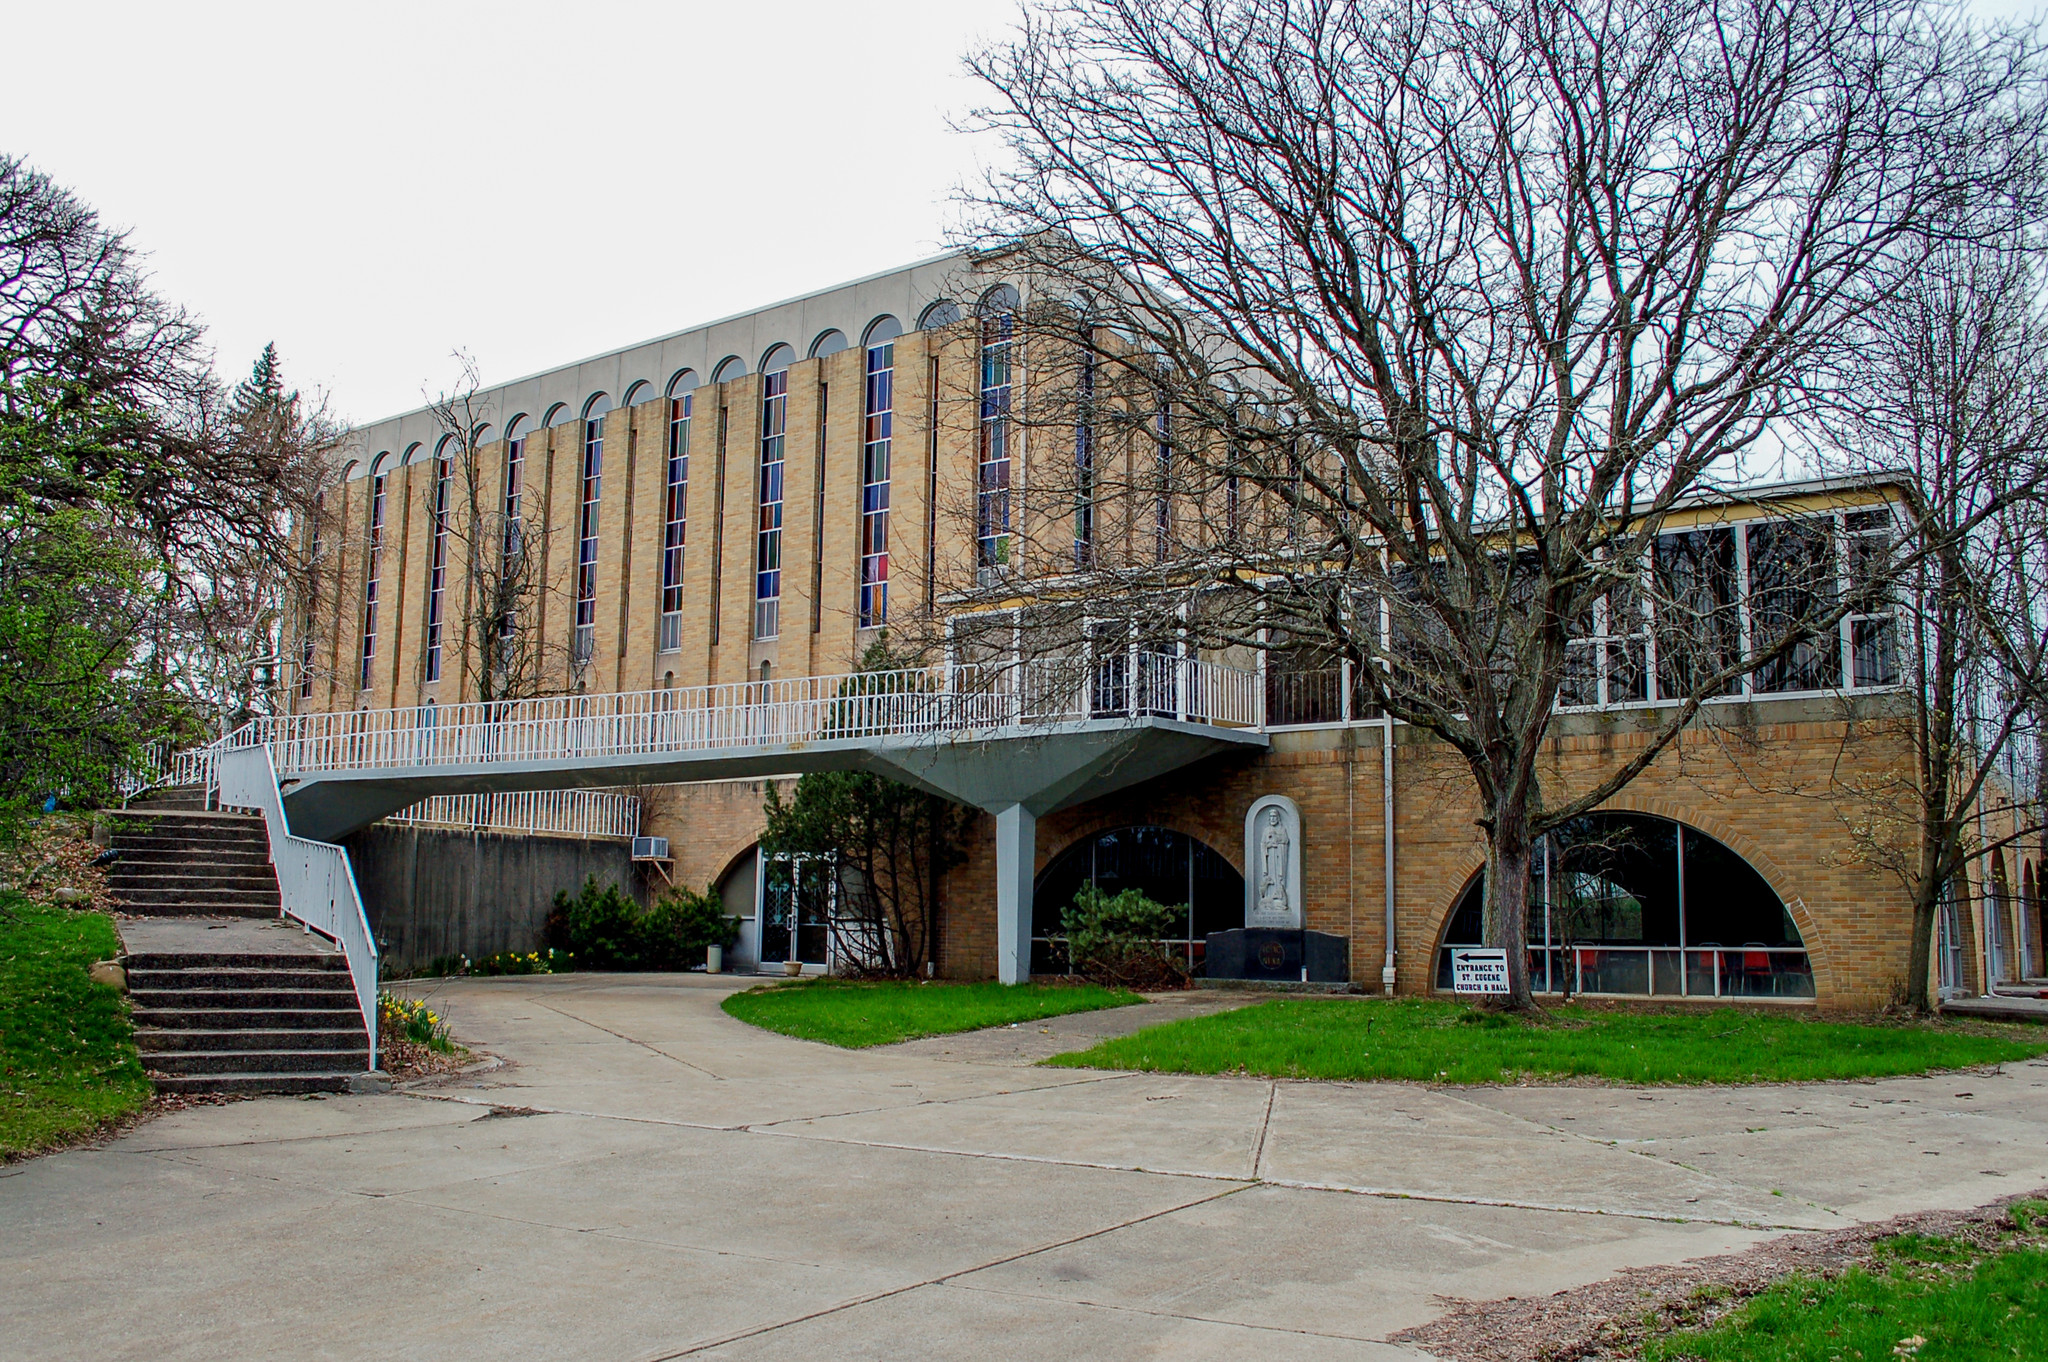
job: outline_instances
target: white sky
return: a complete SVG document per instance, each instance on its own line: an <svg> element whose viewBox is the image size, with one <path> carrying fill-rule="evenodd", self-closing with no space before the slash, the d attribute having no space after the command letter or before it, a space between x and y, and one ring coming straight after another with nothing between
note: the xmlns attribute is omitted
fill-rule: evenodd
<svg viewBox="0 0 2048 1362"><path fill-rule="evenodd" d="M457 346L476 356L486 382L500 381L931 255L943 247L952 187L973 173L975 147L946 124L976 99L959 57L978 37L999 35L1015 12L1014 0L785 0L775 4L582 0L572 3L103 3L0 0L0 30L17 56L0 85L0 144L71 188L145 252L159 292L205 321L223 373L238 380L267 339L277 341L290 383L325 390L341 418L367 421L422 405L422 385L447 386Z"/></svg>
<svg viewBox="0 0 2048 1362"><path fill-rule="evenodd" d="M364 422L413 408L453 379L456 347L475 355L486 383L501 381L927 256L943 246L952 191L991 150L947 128L977 97L960 54L1009 25L1015 0L808 0L636 3L625 0L259 4L0 0L0 29L17 55L0 87L0 143L73 189L145 252L159 291L206 322L224 374L239 379L267 339L278 342L289 382L327 392L339 417ZM2015 17L2037 11L2037 0L1974 0L1973 13Z"/></svg>

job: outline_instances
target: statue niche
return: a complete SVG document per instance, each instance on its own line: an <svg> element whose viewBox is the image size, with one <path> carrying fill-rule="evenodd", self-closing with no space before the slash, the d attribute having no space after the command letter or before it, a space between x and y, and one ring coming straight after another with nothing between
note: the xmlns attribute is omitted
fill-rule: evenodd
<svg viewBox="0 0 2048 1362"><path fill-rule="evenodd" d="M1246 927L1299 928L1303 925L1302 905L1300 811L1293 801L1285 796L1269 795L1254 802L1246 817Z"/></svg>

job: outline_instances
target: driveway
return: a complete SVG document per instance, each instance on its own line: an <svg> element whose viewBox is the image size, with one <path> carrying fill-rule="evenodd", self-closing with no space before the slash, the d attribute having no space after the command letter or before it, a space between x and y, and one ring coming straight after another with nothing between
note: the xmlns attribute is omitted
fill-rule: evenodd
<svg viewBox="0 0 2048 1362"><path fill-rule="evenodd" d="M563 976L425 985L460 1037L507 1062L446 1086L374 1096L260 1100L178 1113L107 1145L0 1169L0 1358L975 1358L1119 1357L1396 1359L1425 1355L1381 1339L1440 1314L1446 1299L1546 1294L1640 1265L1726 1252L1790 1229L1834 1227L1911 1210L1967 1207L2048 1182L2048 1063L1921 1079L1793 1087L1670 1090L1558 1087L1465 1090L1118 1074L1032 1068L1034 1057L1231 999L1199 994L1137 1008L854 1053L782 1038L731 1021L717 1003L737 982L701 976Z"/></svg>

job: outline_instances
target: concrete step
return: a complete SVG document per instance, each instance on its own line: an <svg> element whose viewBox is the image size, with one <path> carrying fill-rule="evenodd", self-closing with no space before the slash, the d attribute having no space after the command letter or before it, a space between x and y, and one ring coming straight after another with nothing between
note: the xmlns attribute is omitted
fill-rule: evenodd
<svg viewBox="0 0 2048 1362"><path fill-rule="evenodd" d="M148 902L152 899L178 901L200 894L223 894L231 898L247 898L253 895L275 895L280 891L275 878L266 874L262 877L195 871L189 874L109 879L109 888L116 895L133 902Z"/></svg>
<svg viewBox="0 0 2048 1362"><path fill-rule="evenodd" d="M149 810L154 811L207 811L208 789L204 784L158 786L129 801L123 811Z"/></svg>
<svg viewBox="0 0 2048 1362"><path fill-rule="evenodd" d="M136 1006L132 1013L138 1037L150 1030L183 1031L227 1031L231 1030L274 1031L296 1030L319 1031L346 1029L359 1036L363 1035L361 1014L351 992L343 1006L341 995L334 995L335 1006L288 1009L276 1008L205 1008Z"/></svg>
<svg viewBox="0 0 2048 1362"><path fill-rule="evenodd" d="M271 864L267 852L260 846L252 845L245 848L234 846L205 848L203 853L197 849L145 848L119 846L120 858L105 867L109 876L166 873L188 866L202 853L208 864L225 869L248 868L268 872Z"/></svg>
<svg viewBox="0 0 2048 1362"><path fill-rule="evenodd" d="M338 951L310 951L303 953L223 952L131 952L123 958L130 970L226 969L281 969L347 972L346 958Z"/></svg>
<svg viewBox="0 0 2048 1362"><path fill-rule="evenodd" d="M187 1094L220 1093L245 1095L264 1094L288 1095L347 1092L366 1069L356 1066L343 1071L286 1074L241 1072L161 1076L152 1080L158 1092Z"/></svg>
<svg viewBox="0 0 2048 1362"><path fill-rule="evenodd" d="M276 908L276 881L251 885L245 881L220 885L207 885L202 877L196 877L192 884L178 881L169 885L151 885L147 887L124 885L112 892L124 902L142 906L151 903L192 903L197 899L205 899L209 903L265 903Z"/></svg>
<svg viewBox="0 0 2048 1362"><path fill-rule="evenodd" d="M128 966L128 981L131 992L137 995L153 995L165 992L188 992L195 989L325 991L354 996L350 974L342 970L254 967L144 968Z"/></svg>
<svg viewBox="0 0 2048 1362"><path fill-rule="evenodd" d="M355 1047L320 1050L223 1051L207 1050L150 1052L144 1060L145 1069L165 1074L184 1076L204 1074L285 1074L366 1071L368 1067L368 1046L360 1044Z"/></svg>
<svg viewBox="0 0 2048 1362"><path fill-rule="evenodd" d="M315 1052L367 1052L367 1036L360 1024L351 1028L305 1029L173 1029L141 1028L136 1033L137 1048L145 1055L145 1063L152 1063L155 1053L240 1052L282 1053L303 1050Z"/></svg>
<svg viewBox="0 0 2048 1362"><path fill-rule="evenodd" d="M252 1009L274 1009L301 1010L328 1007L344 994L338 989L194 989L133 990L137 1006L157 1011L172 1010L238 1011Z"/></svg>
<svg viewBox="0 0 2048 1362"><path fill-rule="evenodd" d="M123 909L134 916L168 918L239 918L257 920L278 918L278 909L275 905L269 906L241 904L215 904L196 902L188 904L129 906Z"/></svg>

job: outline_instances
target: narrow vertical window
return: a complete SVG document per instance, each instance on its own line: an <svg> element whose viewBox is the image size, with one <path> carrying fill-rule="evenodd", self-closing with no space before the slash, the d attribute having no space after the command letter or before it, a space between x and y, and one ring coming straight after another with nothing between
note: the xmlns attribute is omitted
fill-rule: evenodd
<svg viewBox="0 0 2048 1362"><path fill-rule="evenodd" d="M576 591L572 661L577 666L587 665L594 653L599 515L602 487L604 414L610 406L601 393L587 408L583 424L583 458L579 507Z"/></svg>
<svg viewBox="0 0 2048 1362"><path fill-rule="evenodd" d="M664 525L658 650L666 652L679 650L685 558L691 421L693 393L685 392L670 399L668 433L665 520Z"/></svg>
<svg viewBox="0 0 2048 1362"><path fill-rule="evenodd" d="M1895 596L1891 586L1894 524L1890 510L1850 513L1845 520L1851 611L1842 624L1848 635L1851 685L1858 688L1896 685L1900 679L1896 639Z"/></svg>
<svg viewBox="0 0 2048 1362"><path fill-rule="evenodd" d="M1010 563L1012 426L1011 419L1012 355L1016 293L1006 285L991 291L983 303L980 378L980 426L976 511L977 565L983 575L995 574Z"/></svg>
<svg viewBox="0 0 2048 1362"><path fill-rule="evenodd" d="M502 648L508 647L516 628L516 581L523 551L522 508L524 460L526 437L519 432L519 420L515 419L508 427L503 483L502 510L504 524L499 599L501 610L498 627Z"/></svg>
<svg viewBox="0 0 2048 1362"><path fill-rule="evenodd" d="M443 452L436 459L426 629L425 681L434 683L441 678L442 662L443 618L449 531L449 504L452 473L452 457Z"/></svg>
<svg viewBox="0 0 2048 1362"><path fill-rule="evenodd" d="M377 608L387 481L387 475L381 472L373 475L371 488L369 530L367 538L362 640L359 674L359 688L368 690L372 683L377 633Z"/></svg>
<svg viewBox="0 0 2048 1362"><path fill-rule="evenodd" d="M757 563L754 638L764 640L778 637L781 588L781 544L783 521L784 448L786 432L788 372L786 362L771 373L763 365L758 490Z"/></svg>
<svg viewBox="0 0 2048 1362"><path fill-rule="evenodd" d="M322 555L321 529L324 518L324 494L317 494L311 517L307 557L309 585L304 603L301 632L298 695L301 700L310 700L313 694L313 677L316 654L318 605L318 573Z"/></svg>
<svg viewBox="0 0 2048 1362"><path fill-rule="evenodd" d="M1158 399L1154 425L1154 470L1155 488L1154 511L1154 545L1155 561L1163 563L1170 559L1172 546L1171 502L1170 497L1172 469L1171 464L1170 404L1162 392Z"/></svg>
<svg viewBox="0 0 2048 1362"><path fill-rule="evenodd" d="M1077 378L1075 440L1074 565L1079 570L1093 567L1095 555L1095 402L1097 367L1092 331L1084 330Z"/></svg>
<svg viewBox="0 0 2048 1362"><path fill-rule="evenodd" d="M888 542L891 487L894 346L892 338L866 348L865 416L863 445L859 596L859 627L878 628L887 623L889 561Z"/></svg>

